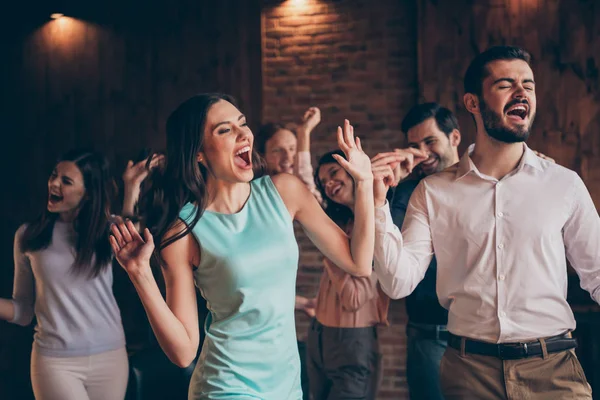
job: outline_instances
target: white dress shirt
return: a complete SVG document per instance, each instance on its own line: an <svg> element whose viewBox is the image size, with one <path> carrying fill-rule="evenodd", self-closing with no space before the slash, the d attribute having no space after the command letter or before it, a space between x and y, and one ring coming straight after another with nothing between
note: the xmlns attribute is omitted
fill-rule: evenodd
<svg viewBox="0 0 600 400"><path fill-rule="evenodd" d="M434 252L438 263L437 292L441 305L449 310L448 330L456 335L497 343L528 341L560 334L575 328L575 320L567 300L567 258L579 275L582 287L590 293L596 302L600 302L600 218L588 191L580 178L575 172L538 157L524 144L524 154L517 168L500 180L481 174L470 158L473 147L452 167L422 180L412 195L401 234L392 221L388 204L376 210L376 229L374 263L382 288L390 297L401 298L409 295L423 278Z"/></svg>

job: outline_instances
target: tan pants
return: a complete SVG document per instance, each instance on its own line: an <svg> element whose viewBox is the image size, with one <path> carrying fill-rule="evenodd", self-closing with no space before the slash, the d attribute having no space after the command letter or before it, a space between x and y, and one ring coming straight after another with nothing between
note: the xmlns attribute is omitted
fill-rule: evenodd
<svg viewBox="0 0 600 400"><path fill-rule="evenodd" d="M502 360L495 357L472 354L461 356L461 352L453 348L448 347L442 359L440 367L441 384L444 395L447 400L460 399L474 399L541 400L592 399L591 389L573 349L557 353L549 354L544 358L540 356L516 360Z"/></svg>
<svg viewBox="0 0 600 400"><path fill-rule="evenodd" d="M93 355L81 357L49 357L38 354L34 348L31 358L31 376L34 393L36 400L123 400L125 396L129 373L127 354L125 348Z"/></svg>

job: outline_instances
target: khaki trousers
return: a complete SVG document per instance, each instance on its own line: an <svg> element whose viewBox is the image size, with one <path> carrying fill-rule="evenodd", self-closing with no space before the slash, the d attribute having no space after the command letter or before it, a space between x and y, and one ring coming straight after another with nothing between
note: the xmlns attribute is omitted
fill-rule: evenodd
<svg viewBox="0 0 600 400"><path fill-rule="evenodd" d="M34 347L31 358L31 376L33 389L36 400L124 400L129 376L128 359L125 348L87 356L77 357L50 357L39 354Z"/></svg>
<svg viewBox="0 0 600 400"><path fill-rule="evenodd" d="M448 347L442 359L440 367L440 375L442 390L447 400L460 399L474 399L541 400L592 399L591 390L574 350L569 350L537 357L533 357L516 360L504 360L494 357L466 353L462 356L460 351L453 348Z"/></svg>

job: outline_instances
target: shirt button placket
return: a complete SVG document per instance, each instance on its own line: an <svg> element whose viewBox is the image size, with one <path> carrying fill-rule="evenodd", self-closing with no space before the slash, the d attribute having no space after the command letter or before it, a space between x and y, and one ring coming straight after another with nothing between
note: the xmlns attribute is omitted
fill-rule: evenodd
<svg viewBox="0 0 600 400"><path fill-rule="evenodd" d="M501 338L507 334L504 329L506 312L501 310L507 306L504 303L506 290L504 282L505 276L503 273L501 259L502 261L502 255L505 245L503 242L504 238L502 234L502 219L504 214L500 209L503 203L501 201L500 197L502 185L501 181L496 183L495 190L495 196L494 213L496 217L495 220L495 234L497 246L495 252L497 281L496 279L497 293L497 314L499 318L499 333Z"/></svg>

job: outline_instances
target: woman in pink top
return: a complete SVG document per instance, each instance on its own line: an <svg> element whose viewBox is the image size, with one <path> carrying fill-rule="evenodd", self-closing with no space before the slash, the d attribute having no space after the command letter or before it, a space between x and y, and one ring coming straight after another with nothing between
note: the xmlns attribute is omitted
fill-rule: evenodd
<svg viewBox="0 0 600 400"><path fill-rule="evenodd" d="M313 400L350 399L375 399L381 375L382 357L379 348L377 329L379 325L388 326L387 316L390 299L382 292L374 272L370 277L358 278L349 275L325 258L324 267L317 298L316 316L311 325L308 336L308 367L310 390ZM320 160L315 173L316 186L321 192L327 214L349 234L353 227L354 181L335 160L334 155L344 156L338 151L325 154ZM380 193L375 190L375 196L385 197L385 192L379 185ZM390 174L392 168L385 166Z"/></svg>

